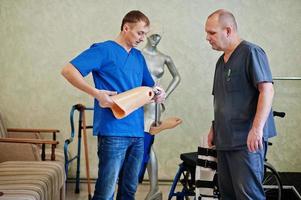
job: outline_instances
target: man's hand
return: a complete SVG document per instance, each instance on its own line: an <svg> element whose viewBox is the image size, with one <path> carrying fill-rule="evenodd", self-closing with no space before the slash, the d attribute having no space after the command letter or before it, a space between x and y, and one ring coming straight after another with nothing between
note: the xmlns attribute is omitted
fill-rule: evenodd
<svg viewBox="0 0 301 200"><path fill-rule="evenodd" d="M97 95L94 97L98 100L100 107L104 108L108 108L112 107L113 103L114 103L111 98L111 96L116 95L117 93L116 91L100 90L99 90Z"/></svg>
<svg viewBox="0 0 301 200"><path fill-rule="evenodd" d="M214 134L212 126L209 131L207 139L208 147L211 148L214 146L214 141L213 143L214 138Z"/></svg>
<svg viewBox="0 0 301 200"><path fill-rule="evenodd" d="M259 128L259 129L252 127L250 131L249 132L248 136L247 141L248 150L251 152L255 152L259 149L261 149L263 148L262 139L263 134L263 130Z"/></svg>
<svg viewBox="0 0 301 200"><path fill-rule="evenodd" d="M153 99L155 102L156 103L162 103L164 102L166 97L166 93L165 93L164 89L158 86L155 86L153 89L155 93L155 95Z"/></svg>

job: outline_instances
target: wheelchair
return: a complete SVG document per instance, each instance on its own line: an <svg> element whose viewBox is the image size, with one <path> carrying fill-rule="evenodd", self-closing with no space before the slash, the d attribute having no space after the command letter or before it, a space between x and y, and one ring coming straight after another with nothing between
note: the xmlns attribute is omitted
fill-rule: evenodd
<svg viewBox="0 0 301 200"><path fill-rule="evenodd" d="M168 200L171 200L174 196L178 200L186 200L193 199L196 195L196 189L203 187L205 188L209 188L213 189L212 194L208 195L199 195L198 200L200 200L204 197L208 198L217 199L219 198L217 178L217 171L215 174L212 181L204 181L195 179L197 165L203 167L216 169L216 162L199 159L197 155L206 155L204 156L213 155L216 157L216 152L213 150L199 147L198 152L194 152L184 153L180 155L180 158L183 162L180 164L169 193ZM175 190L179 188L179 182L181 189Z"/></svg>
<svg viewBox="0 0 301 200"><path fill-rule="evenodd" d="M203 181L195 179L196 171L197 166L200 166L213 169L216 169L216 163L209 161L203 160L198 158L200 155L205 156L209 156L216 157L216 153L214 150L200 147L198 147L198 152L181 153L180 158L183 162L178 165L180 166L175 176L169 193L168 200L171 200L175 197L176 200L187 200L194 199L198 200L207 199L219 199L220 197L218 188L218 184L217 180L218 172L216 171L212 181ZM276 169L265 158L264 166L264 170L263 187L267 200L281 200L282 193L283 187L280 177ZM196 189L200 188L212 188L212 193L208 195L197 194ZM283 112L278 112L274 111L272 115L283 118L286 114ZM272 143L268 142L267 145L272 145Z"/></svg>
<svg viewBox="0 0 301 200"><path fill-rule="evenodd" d="M197 198L197 200L202 200L202 196L203 197L214 199L219 199L218 185L217 180L217 176L218 174L217 171L212 182L199 182L195 180L195 172L197 160L198 152L191 152L187 153L184 153L180 155L182 162L179 166L179 168L172 184L171 189L169 193L168 200L172 200L174 197L178 200L186 200L193 199L196 195L195 191L197 187L213 188L213 193L210 195L202 195ZM282 190L282 183L279 175L275 168L269 163L265 161L264 166L264 175L263 186L266 196L267 200L281 200ZM177 191L176 190L179 186L179 182L182 188Z"/></svg>

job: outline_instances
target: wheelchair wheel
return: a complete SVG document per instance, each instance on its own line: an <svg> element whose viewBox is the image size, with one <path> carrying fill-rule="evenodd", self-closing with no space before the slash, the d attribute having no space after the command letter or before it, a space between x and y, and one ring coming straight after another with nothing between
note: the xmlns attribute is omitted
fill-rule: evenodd
<svg viewBox="0 0 301 200"><path fill-rule="evenodd" d="M264 173L263 186L266 197L267 200L272 199L281 200L282 190L282 185L279 174L271 164L267 162L265 162L264 165Z"/></svg>
<svg viewBox="0 0 301 200"><path fill-rule="evenodd" d="M183 188L182 192L183 191L185 195L184 198L186 200L190 200L191 198L189 197L194 196L195 196L195 191L194 193L195 188L194 181L195 183L194 179L194 177L195 179L194 174L189 171L186 171L182 173L182 177L184 178L180 179L180 183L181 183L183 187ZM178 198L176 199L178 200Z"/></svg>

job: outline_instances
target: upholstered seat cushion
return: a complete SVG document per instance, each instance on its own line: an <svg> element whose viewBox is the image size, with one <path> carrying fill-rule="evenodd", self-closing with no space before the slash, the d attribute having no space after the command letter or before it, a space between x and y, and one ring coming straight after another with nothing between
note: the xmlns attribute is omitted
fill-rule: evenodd
<svg viewBox="0 0 301 200"><path fill-rule="evenodd" d="M4 184L0 184L0 191L11 190L9 191L14 191L15 195L15 198L17 198L17 196L19 196L19 198L20 200L22 196L21 195L17 195L18 194L20 190L32 191L38 194L38 200L50 200L49 197L47 197L48 194L44 192L42 188L38 185L30 183L18 184L7 184L7 186L4 182ZM6 199L5 197L4 199Z"/></svg>
<svg viewBox="0 0 301 200"><path fill-rule="evenodd" d="M30 188L41 196L41 199L50 200L56 200L60 199L60 196L64 198L64 189L65 179L64 168L63 163L54 161L8 161L6 162L0 163L0 192L2 189L9 190L7 189L24 190L29 190Z"/></svg>
<svg viewBox="0 0 301 200"><path fill-rule="evenodd" d="M5 190L6 189L1 189L2 195L1 197L0 195L0 200L40 200L41 198L38 192L36 192L32 190L13 190L9 189Z"/></svg>

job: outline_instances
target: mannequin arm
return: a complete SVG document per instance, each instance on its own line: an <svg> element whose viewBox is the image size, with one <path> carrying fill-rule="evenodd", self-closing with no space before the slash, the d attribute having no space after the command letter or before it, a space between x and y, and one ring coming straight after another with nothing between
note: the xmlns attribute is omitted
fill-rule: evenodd
<svg viewBox="0 0 301 200"><path fill-rule="evenodd" d="M168 97L172 92L178 85L180 82L181 78L172 60L168 55L167 58L165 62L165 63L169 70L172 76L173 77L166 90L166 98L168 98Z"/></svg>

